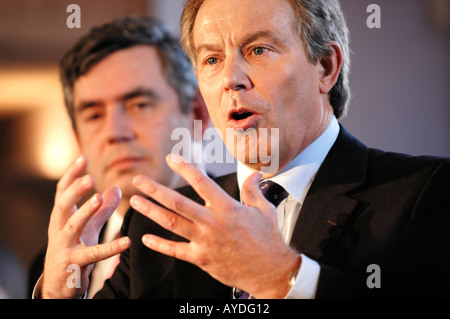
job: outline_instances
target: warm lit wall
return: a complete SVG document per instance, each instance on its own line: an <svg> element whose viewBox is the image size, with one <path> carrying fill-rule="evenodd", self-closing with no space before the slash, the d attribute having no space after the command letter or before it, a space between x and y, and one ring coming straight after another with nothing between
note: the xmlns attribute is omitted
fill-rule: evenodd
<svg viewBox="0 0 450 319"><path fill-rule="evenodd" d="M16 255L26 274L31 262L39 251L46 245L47 227L54 196L56 181L78 152L68 116L65 110L58 74L58 63L64 52L72 46L79 37L88 32L91 27L129 14L140 15L148 15L152 10L152 0L132 0L128 1L116 0L101 1L81 0L70 1L62 0L25 0L7 1L1 0L0 5L0 168L2 172L0 183L0 199L2 206L0 213L0 244L8 247ZM66 8L71 3L79 4L81 8L81 29L69 29L66 24L67 15ZM3 271L0 275L0 285L6 279ZM0 256L0 262L5 261L4 256Z"/></svg>
<svg viewBox="0 0 450 319"><path fill-rule="evenodd" d="M17 162L29 172L50 179L58 179L78 152L77 146L72 132L70 122L64 107L63 99L56 66L36 66L24 68L10 68L4 67L1 72L0 85L0 102L2 115L19 112L31 114L27 120L21 123L23 140L22 144L28 150L22 153Z"/></svg>

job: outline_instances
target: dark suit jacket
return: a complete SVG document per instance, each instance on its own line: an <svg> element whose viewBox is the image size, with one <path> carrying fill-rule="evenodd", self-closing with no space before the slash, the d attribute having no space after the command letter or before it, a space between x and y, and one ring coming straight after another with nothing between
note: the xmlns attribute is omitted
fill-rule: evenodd
<svg viewBox="0 0 450 319"><path fill-rule="evenodd" d="M349 134L342 126L339 136L322 165L306 197L295 227L290 246L320 263L321 269L316 298L367 297L449 297L450 277L449 273L450 221L450 159L430 157L416 157L370 149ZM181 240L177 236L163 229L137 212L130 210L124 220L123 233L132 239L132 247L121 255L121 262L112 278L96 297L103 298L230 298L232 289L223 285L195 266L155 252L145 247L141 242L142 234L151 233L167 238ZM235 174L215 178L216 182L224 188L226 192L238 200L239 192ZM380 266L380 278L381 288L368 288L366 281L373 272L366 269L371 263ZM197 201L202 202L190 186L178 190L183 194Z"/></svg>

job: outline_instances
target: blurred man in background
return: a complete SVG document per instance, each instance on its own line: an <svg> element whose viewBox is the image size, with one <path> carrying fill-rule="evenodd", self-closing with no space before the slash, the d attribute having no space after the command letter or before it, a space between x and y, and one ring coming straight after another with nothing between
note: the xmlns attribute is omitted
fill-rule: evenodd
<svg viewBox="0 0 450 319"><path fill-rule="evenodd" d="M129 17L115 21L93 29L84 37L65 55L60 64L66 106L82 156L72 165L58 183L51 223L59 216L60 229L67 227L66 223L77 210L76 204L94 190L100 193L112 192L118 201L118 207L111 216L102 216L92 232L83 236L83 246L97 243L97 232L101 231L101 242L110 242L118 238L124 215L129 206L129 198L137 192L130 181L137 174L145 174L172 188L183 185L182 179L169 168L164 159L175 143L170 136L175 128L183 127L192 130L194 120L205 120L203 127L207 127L208 118L191 65L176 39L160 21L150 18ZM118 255L96 264L91 276L88 298L103 286L103 281L111 276L118 261ZM43 261L39 260L30 282L35 283L42 270ZM62 256L65 250L57 245L62 241L50 241L48 249L55 248ZM86 205L94 201L99 204L103 199L96 193ZM47 258L52 258L52 254L47 252ZM101 226L108 219L106 226ZM83 176L85 170L89 174Z"/></svg>

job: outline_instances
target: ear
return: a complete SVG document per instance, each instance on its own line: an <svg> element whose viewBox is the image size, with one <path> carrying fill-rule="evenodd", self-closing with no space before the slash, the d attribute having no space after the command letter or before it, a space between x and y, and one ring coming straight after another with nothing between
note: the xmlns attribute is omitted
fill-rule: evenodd
<svg viewBox="0 0 450 319"><path fill-rule="evenodd" d="M338 43L332 41L328 43L329 49L330 47L330 52L328 56L320 57L317 64L319 77L319 88L321 94L327 94L332 89L336 82L340 73L341 67L342 67L343 57L342 51Z"/></svg>
<svg viewBox="0 0 450 319"><path fill-rule="evenodd" d="M201 120L202 122L202 136L205 131L210 125L211 124L209 115L207 110L206 105L202 96L199 89L197 89L194 97L191 102L190 108L192 115L193 113L194 120Z"/></svg>

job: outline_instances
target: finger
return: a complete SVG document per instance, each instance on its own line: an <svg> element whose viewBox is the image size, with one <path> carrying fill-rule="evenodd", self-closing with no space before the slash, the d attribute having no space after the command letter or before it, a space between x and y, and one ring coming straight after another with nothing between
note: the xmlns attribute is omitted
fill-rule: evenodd
<svg viewBox="0 0 450 319"><path fill-rule="evenodd" d="M61 178L58 182L56 191L56 195L63 192L73 183L75 179L81 176L86 168L87 164L87 159L84 155L80 155L68 168Z"/></svg>
<svg viewBox="0 0 450 319"><path fill-rule="evenodd" d="M70 217L66 225L67 228L71 237L70 240L77 240L82 234L89 221L98 233L117 207L121 198L121 190L117 187L110 187L102 195L98 194L94 194L79 210ZM92 237L98 238L98 234L94 234ZM85 243L88 245L91 243Z"/></svg>
<svg viewBox="0 0 450 319"><path fill-rule="evenodd" d="M195 224L190 221L184 217L170 211L138 195L134 195L130 200L130 203L133 208L148 218L152 220L158 224L162 227L178 235L191 241L193 238Z"/></svg>
<svg viewBox="0 0 450 319"><path fill-rule="evenodd" d="M205 206L208 207L212 205L223 206L225 200L231 199L228 194L211 179L207 176L198 168L194 164L186 163L182 157L175 154L170 154L166 156L166 160L171 169L184 178L194 189L197 193L205 202Z"/></svg>
<svg viewBox="0 0 450 319"><path fill-rule="evenodd" d="M77 203L94 188L95 182L93 177L89 175L85 175L76 179L61 193L55 199L55 208L60 211L63 211L61 216L63 223L75 212Z"/></svg>
<svg viewBox="0 0 450 319"><path fill-rule="evenodd" d="M122 197L122 193L119 187L113 186L106 189L102 194L103 202L100 208L95 214L92 219L98 230L100 230L114 212L120 203Z"/></svg>
<svg viewBox="0 0 450 319"><path fill-rule="evenodd" d="M203 206L184 196L174 190L156 182L153 180L143 175L138 175L133 179L133 183L136 188L156 201L167 208L181 215L191 221L200 222L204 220L203 215L205 214Z"/></svg>
<svg viewBox="0 0 450 319"><path fill-rule="evenodd" d="M153 250L158 252L184 261L191 262L189 258L189 243L183 242L179 242L171 241L151 234L147 234L142 237L142 241L145 246Z"/></svg>
<svg viewBox="0 0 450 319"><path fill-rule="evenodd" d="M67 230L67 234L69 234L68 240L72 241L77 240L81 237L84 228L90 219L95 213L99 208L103 202L102 196L98 194L94 194L85 204L69 218L65 226Z"/></svg>
<svg viewBox="0 0 450 319"><path fill-rule="evenodd" d="M124 251L130 247L131 243L130 239L127 237L122 237L111 242L94 246L88 247L81 249L75 251L73 257L74 263L79 265L81 267L109 258L120 253Z"/></svg>
<svg viewBox="0 0 450 319"><path fill-rule="evenodd" d="M80 178L75 179L75 181L61 193L55 196L55 200L53 210L51 214L50 224L60 229L64 228L68 220L77 210L77 205L80 200L94 188L95 181L94 183L93 177L87 175Z"/></svg>

